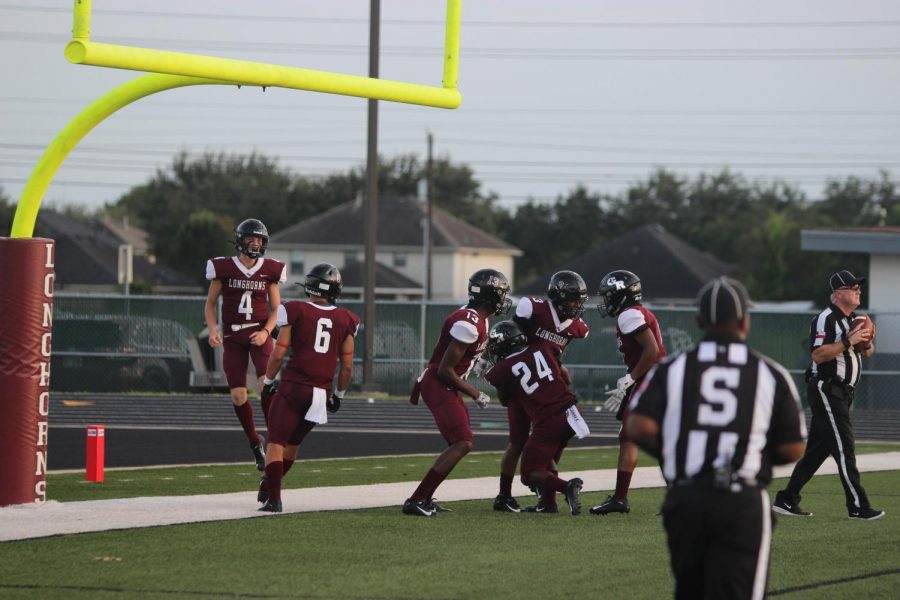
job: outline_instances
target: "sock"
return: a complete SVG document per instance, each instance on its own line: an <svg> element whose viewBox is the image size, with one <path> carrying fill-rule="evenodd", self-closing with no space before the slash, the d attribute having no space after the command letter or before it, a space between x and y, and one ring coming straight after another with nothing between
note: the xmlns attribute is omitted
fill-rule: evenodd
<svg viewBox="0 0 900 600"><path fill-rule="evenodd" d="M282 461L274 461L265 466L265 472L269 495L269 501L281 501L281 489L282 479L284 472L284 466Z"/></svg>
<svg viewBox="0 0 900 600"><path fill-rule="evenodd" d="M289 460L285 459L282 461L283 465L283 472L282 476L286 475L295 462L295 460Z"/></svg>
<svg viewBox="0 0 900 600"><path fill-rule="evenodd" d="M546 496L549 500L549 504L556 504L556 495L557 491L554 489L550 489L545 492ZM551 470L552 475L558 478L559 474L559 470ZM563 489L564 491L564 486Z"/></svg>
<svg viewBox="0 0 900 600"><path fill-rule="evenodd" d="M252 406L249 401L239 406L233 405L234 410L251 445L255 445L260 444L261 440L255 429Z"/></svg>
<svg viewBox="0 0 900 600"><path fill-rule="evenodd" d="M549 475L545 480L543 484L544 490L545 498L551 493L555 495L556 492L563 492L568 484L568 481L561 479L556 475Z"/></svg>
<svg viewBox="0 0 900 600"><path fill-rule="evenodd" d="M624 499L627 497L631 479L632 479L632 472L617 470L616 488L614 495L617 499Z"/></svg>
<svg viewBox="0 0 900 600"><path fill-rule="evenodd" d="M514 475L501 474L500 479L500 487L499 494L506 496L512 496L511 489Z"/></svg>
<svg viewBox="0 0 900 600"><path fill-rule="evenodd" d="M410 498L412 500L420 501L432 498L434 492L446 476L439 473L432 469L430 469L426 475Z"/></svg>

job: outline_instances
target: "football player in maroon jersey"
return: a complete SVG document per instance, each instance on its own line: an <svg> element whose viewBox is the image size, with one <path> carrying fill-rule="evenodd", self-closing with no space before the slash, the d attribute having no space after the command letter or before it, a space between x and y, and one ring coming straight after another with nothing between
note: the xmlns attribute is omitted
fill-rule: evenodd
<svg viewBox="0 0 900 600"><path fill-rule="evenodd" d="M261 387L267 361L273 347L271 336L275 326L276 310L280 304L280 283L286 281L286 268L283 262L264 258L269 238L265 225L257 219L246 219L235 228L235 245L238 251L238 256L212 258L207 262L206 276L210 284L204 312L209 334L209 345L214 348L223 345L223 367L229 387L235 412L249 441L258 469L263 471L265 463L265 453L261 439L255 428L252 406L248 401L247 386L248 362L252 360ZM220 295L222 299L221 313L224 332L220 335L217 326L217 302Z"/></svg>
<svg viewBox="0 0 900 600"><path fill-rule="evenodd" d="M616 317L616 332L618 349L623 356L627 371L625 375L617 380L617 388L608 392L610 397L604 404L604 408L617 413L616 418L624 424L628 414L627 405L631 393L638 388L645 375L666 353L657 321L652 312L641 305L642 291L640 279L632 272L625 270L617 270L604 275L598 293L601 299L598 309L604 316ZM619 434L619 451L615 492L601 504L591 508L591 514L628 513L631 507L627 497L633 472L638 461L638 446L626 436L623 425Z"/></svg>
<svg viewBox="0 0 900 600"><path fill-rule="evenodd" d="M584 311L583 307L588 298L587 287L582 277L573 271L559 271L550 278L546 297L522 297L517 304L514 320L521 328L529 341L539 342L546 350L546 355L552 357L560 366L565 383L570 383L568 370L561 366L561 358L569 342L574 339L582 339L588 337L589 329L581 318ZM512 493L511 488L521 453L531 430L531 420L521 404L513 399L507 405L510 440L501 460L499 493L494 502L494 510L505 512L517 512L521 510ZM524 508L529 512L540 512L545 509L540 501L537 505ZM552 504L555 507L555 492L551 492ZM558 472L554 463L551 470Z"/></svg>
<svg viewBox="0 0 900 600"><path fill-rule="evenodd" d="M521 483L543 490L539 509L531 512L558 513L555 496L557 492L564 493L572 515L579 515L581 510L579 495L583 482L578 477L567 481L559 477L556 464L569 440L576 434L580 439L590 433L576 404L576 397L569 388L558 360L553 356L554 348L544 344L541 338L528 338L515 321L502 321L490 329L487 351L495 359L495 364L486 375L486 379L497 389L499 402L505 405L516 403L524 410L533 426L522 450Z"/></svg>
<svg viewBox="0 0 900 600"><path fill-rule="evenodd" d="M337 413L351 380L355 337L359 324L359 317L350 311L335 305L342 288L342 279L339 270L331 264L318 264L306 276L304 287L309 301L288 301L277 308L277 324L280 329L274 351L269 358L262 395L271 399L268 417L268 441L264 479L261 483L258 500L265 503L259 510L265 512L282 512L281 493L282 478L295 462L300 444L315 425L327 423L327 412ZM289 346L293 352L286 366L279 386L274 382ZM336 389L331 389L338 363L339 369Z"/></svg>
<svg viewBox="0 0 900 600"><path fill-rule="evenodd" d="M439 456L412 495L404 503L402 513L416 516L433 516L444 510L434 503L433 496L435 490L457 464L472 448L473 439L468 410L463 401L463 394L471 397L479 407L485 408L490 398L466 381L472 367L486 347L489 316L505 314L511 305L508 295L510 287L507 277L494 269L483 269L473 273L468 282L468 304L450 314L444 322L440 336L425 370L415 384L409 401L417 405L420 394L432 413L436 424L448 446Z"/></svg>

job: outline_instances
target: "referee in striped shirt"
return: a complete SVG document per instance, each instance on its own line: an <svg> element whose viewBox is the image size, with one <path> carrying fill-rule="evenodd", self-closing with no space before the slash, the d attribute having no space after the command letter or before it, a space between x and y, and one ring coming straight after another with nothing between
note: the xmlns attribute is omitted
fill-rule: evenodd
<svg viewBox="0 0 900 600"><path fill-rule="evenodd" d="M813 514L800 508L800 492L830 454L836 462L844 491L849 518L853 520L876 520L883 516L885 512L871 508L866 492L861 484L855 456L855 439L849 412L860 376L862 357L870 357L874 351L869 330L851 329L860 301L861 287L866 281L865 277L856 278L850 271L842 270L832 275L829 282L832 292L830 305L812 319L810 330L812 361L807 388L807 396L812 414L809 441L805 454L795 467L787 487L777 493L773 508L778 514L807 517ZM857 350L857 345L866 346L861 350Z"/></svg>
<svg viewBox="0 0 900 600"><path fill-rule="evenodd" d="M698 297L698 323L705 333L697 347L668 358L652 369L630 403L631 414L625 426L629 437L658 459L669 488L661 511L667 536L676 598L763 598L766 590L773 516L766 488L771 481L773 464L793 463L803 452L806 432L796 387L787 371L773 360L750 349L745 341L750 328L748 293L738 281L722 277L705 284Z"/></svg>

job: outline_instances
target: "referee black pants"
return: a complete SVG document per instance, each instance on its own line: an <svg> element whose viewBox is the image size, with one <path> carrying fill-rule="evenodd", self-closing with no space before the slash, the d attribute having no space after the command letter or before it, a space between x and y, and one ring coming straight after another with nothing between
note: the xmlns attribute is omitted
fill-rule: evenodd
<svg viewBox="0 0 900 600"><path fill-rule="evenodd" d="M671 568L676 581L675 598L687 600L706 599L750 599L763 598L766 591L771 543L772 516L768 494L765 489L748 489L735 493L700 487L671 487L668 492L662 510L663 522L667 535Z"/></svg>
<svg viewBox="0 0 900 600"><path fill-rule="evenodd" d="M793 504L799 504L801 490L828 457L832 456L837 464L842 485L844 489L848 511L853 511L870 506L867 496L860 482L860 475L856 465L855 448L855 438L851 423L849 410L852 402L852 392L846 387L825 381L811 380L807 387L807 396L812 413L812 417L807 445L804 455L796 465L786 489L778 494Z"/></svg>

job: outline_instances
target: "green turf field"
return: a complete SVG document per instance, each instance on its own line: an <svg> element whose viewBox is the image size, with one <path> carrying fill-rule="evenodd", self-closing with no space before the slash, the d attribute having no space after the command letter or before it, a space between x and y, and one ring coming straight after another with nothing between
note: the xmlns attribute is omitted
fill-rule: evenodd
<svg viewBox="0 0 900 600"><path fill-rule="evenodd" d="M664 535L656 514L664 489L632 490L632 514L605 517L495 513L489 500L448 503L454 511L430 520L403 516L397 508L278 515L265 518L73 535L0 544L0 598L221 598L662 598L671 596L672 586ZM896 598L900 580L900 471L862 474L874 505L887 511L887 516L876 522L851 522L846 518L841 487L835 476L816 477L805 490L803 505L816 514L811 519L780 518L774 532L769 594L791 598ZM48 484L52 497L65 500L154 494L226 492L255 485L255 475L244 466L118 471L107 474L133 481L110 481L110 487L77 483L79 475L52 475ZM302 485L333 485L417 479L432 457L311 461L302 477L287 477ZM615 449L572 451L564 460L572 468L612 467ZM495 475L497 454L479 454L462 463L457 476ZM586 507L601 501L606 493L588 493L583 496ZM893 450L896 446L865 446L864 451Z"/></svg>

